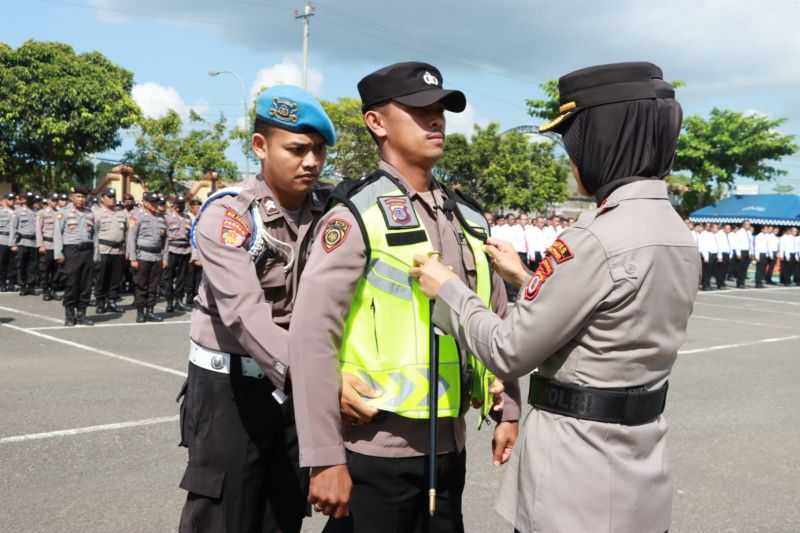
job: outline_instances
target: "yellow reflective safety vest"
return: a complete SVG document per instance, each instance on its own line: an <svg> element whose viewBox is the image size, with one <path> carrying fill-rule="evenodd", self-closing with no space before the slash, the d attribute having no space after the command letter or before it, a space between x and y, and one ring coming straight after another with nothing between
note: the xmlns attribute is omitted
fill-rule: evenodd
<svg viewBox="0 0 800 533"><path fill-rule="evenodd" d="M364 235L368 259L364 274L357 285L345 326L339 356L341 371L356 375L382 394L379 398L367 400L376 407L409 418L430 419L429 389L430 336L434 329L430 321L430 302L410 275L414 255L432 252L432 244L403 187L396 179L381 171L345 186L346 192L334 191L331 199L345 204L353 213ZM474 356L467 355L462 359L454 338L439 331L439 380L438 417L458 417L468 408L470 400L481 400L485 417L491 405L488 389L493 377ZM491 294L491 276L489 262L483 250L483 241L488 234L488 225L480 210L454 197L456 201L454 210L462 226L469 228L464 235L474 255L477 273L477 294L488 307Z"/></svg>

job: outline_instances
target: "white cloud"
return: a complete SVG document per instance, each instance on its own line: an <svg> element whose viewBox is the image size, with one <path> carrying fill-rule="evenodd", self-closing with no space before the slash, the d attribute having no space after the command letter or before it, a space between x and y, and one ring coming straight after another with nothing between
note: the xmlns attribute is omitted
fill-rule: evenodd
<svg viewBox="0 0 800 533"><path fill-rule="evenodd" d="M281 84L289 84L302 86L302 67L288 58L284 58L282 62L260 70L257 72L255 80L251 87L250 94L251 103L257 95L265 88ZM308 90L315 94L319 94L323 80L323 75L318 71L310 67L308 75Z"/></svg>
<svg viewBox="0 0 800 533"><path fill-rule="evenodd" d="M456 113L446 112L446 127L447 133L459 133L465 135L469 140L474 132L474 125L478 124L482 126L487 124L487 120L479 116L475 109L471 104L467 103L465 110L460 113Z"/></svg>
<svg viewBox="0 0 800 533"><path fill-rule="evenodd" d="M147 83L137 84L132 88L132 96L145 116L149 118L160 118L167 114L168 110L173 110L179 114L184 121L188 117L191 109L202 116L208 112L208 105L201 101L191 105L187 104L175 88L158 84L154 82L145 82Z"/></svg>

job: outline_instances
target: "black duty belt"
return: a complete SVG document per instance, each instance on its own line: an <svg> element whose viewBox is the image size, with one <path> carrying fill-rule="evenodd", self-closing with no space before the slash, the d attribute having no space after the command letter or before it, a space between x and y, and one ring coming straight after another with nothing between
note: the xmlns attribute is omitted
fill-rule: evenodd
<svg viewBox="0 0 800 533"><path fill-rule="evenodd" d="M664 411L668 387L668 382L659 389L650 391L642 389L599 389L561 383L534 375L531 379L528 402L535 408L554 413L581 419L632 426L646 424L656 419Z"/></svg>
<svg viewBox="0 0 800 533"><path fill-rule="evenodd" d="M17 234L20 239L33 240L37 239L35 234L25 234L19 233Z"/></svg>
<svg viewBox="0 0 800 533"><path fill-rule="evenodd" d="M138 246L136 251L143 251L156 254L160 254L159 255L163 253L163 248L159 247Z"/></svg>
<svg viewBox="0 0 800 533"><path fill-rule="evenodd" d="M64 250L75 250L80 251L91 250L94 246L93 242L87 242L85 243L75 244L71 244L63 245Z"/></svg>
<svg viewBox="0 0 800 533"><path fill-rule="evenodd" d="M170 241L170 244L176 246L189 246L189 241L186 239L180 239L178 240L174 240Z"/></svg>
<svg viewBox="0 0 800 533"><path fill-rule="evenodd" d="M0 231L0 236L8 236L10 233L7 231Z"/></svg>
<svg viewBox="0 0 800 533"><path fill-rule="evenodd" d="M51 237L43 237L43 241L46 242L53 242L53 238Z"/></svg>
<svg viewBox="0 0 800 533"><path fill-rule="evenodd" d="M121 248L123 244L124 241L114 241L102 239L98 239L99 244L114 248Z"/></svg>

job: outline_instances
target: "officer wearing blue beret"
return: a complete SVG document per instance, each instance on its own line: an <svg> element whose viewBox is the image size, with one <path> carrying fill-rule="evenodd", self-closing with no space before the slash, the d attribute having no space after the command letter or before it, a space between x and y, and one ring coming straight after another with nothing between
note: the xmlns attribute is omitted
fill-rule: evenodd
<svg viewBox="0 0 800 533"><path fill-rule="evenodd" d="M188 492L180 523L180 532L299 532L307 509L308 472L300 467L289 379L288 332L302 261L295 260L324 209L328 193L317 184L326 158L326 148L337 140L333 124L315 97L297 87L282 84L265 91L255 100L256 118L252 141L253 152L260 161L260 174L236 186L213 192L197 212L190 235L197 261L204 266L191 317L189 365L181 410L181 444L188 448L188 464L180 486Z"/></svg>

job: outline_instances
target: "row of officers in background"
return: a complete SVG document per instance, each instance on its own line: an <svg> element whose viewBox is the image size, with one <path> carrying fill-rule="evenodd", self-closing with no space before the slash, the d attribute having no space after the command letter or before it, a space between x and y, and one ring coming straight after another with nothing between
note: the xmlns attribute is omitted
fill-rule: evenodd
<svg viewBox="0 0 800 533"><path fill-rule="evenodd" d="M735 278L737 288L744 288L750 264L755 263L755 287L760 288L777 283L772 278L775 271L779 272L779 283L785 286L800 285L800 238L797 227L786 227L763 225L758 233L754 233L753 226L748 220L739 225L710 223L696 223L686 220L687 224L697 245L702 261L702 290L712 290L712 277L717 289L726 289L726 280Z"/></svg>
<svg viewBox="0 0 800 533"><path fill-rule="evenodd" d="M189 311L202 274L199 258L192 254L190 235L192 222L202 205L195 197L188 202L184 196L167 197L153 192L145 192L141 206L129 195L125 195L122 202L116 202L116 190L107 187L98 197L90 197L88 188L76 187L71 194L51 193L45 198L31 192L19 195L7 192L0 202L0 292L19 290L19 295L34 295L39 288L44 301L62 300L65 312L65 325L91 325L95 322L87 317L87 308L94 302L97 315L123 312L118 303L123 293L133 291L138 322L164 320L154 309L161 296L167 300L166 312ZM91 302L92 290L95 301Z"/></svg>

